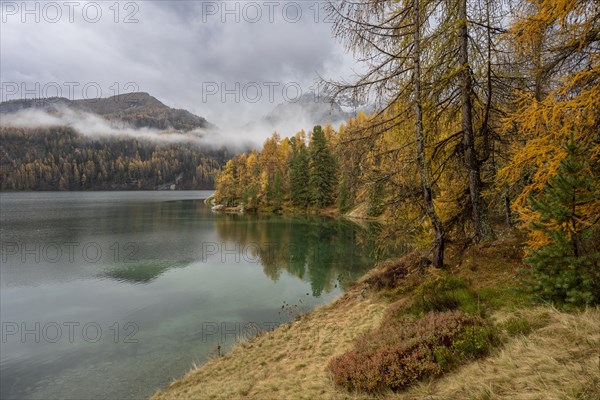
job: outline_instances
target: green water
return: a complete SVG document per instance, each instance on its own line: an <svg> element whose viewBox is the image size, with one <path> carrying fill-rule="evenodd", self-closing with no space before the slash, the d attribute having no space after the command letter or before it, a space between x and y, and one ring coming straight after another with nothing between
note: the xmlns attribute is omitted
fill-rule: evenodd
<svg viewBox="0 0 600 400"><path fill-rule="evenodd" d="M372 225L359 226L348 221L315 217L300 217L214 214L202 201L210 192L99 192L91 193L0 193L0 238L2 243L0 277L0 319L2 326L0 361L0 395L2 399L102 399L145 398L217 352L217 345L225 350L234 343L271 328L338 296L350 282L374 264L368 249L373 247Z"/></svg>

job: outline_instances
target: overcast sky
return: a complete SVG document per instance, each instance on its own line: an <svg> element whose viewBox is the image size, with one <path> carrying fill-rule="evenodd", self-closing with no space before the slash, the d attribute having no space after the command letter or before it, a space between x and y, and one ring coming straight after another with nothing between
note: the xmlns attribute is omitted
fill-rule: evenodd
<svg viewBox="0 0 600 400"><path fill-rule="evenodd" d="M22 1L2 1L2 22L0 32L0 79L2 83L2 100L60 95L70 98L95 97L105 97L134 90L148 92L169 106L187 109L222 127L234 127L259 118L271 110L279 102L297 99L299 87L304 94L314 85L318 74L327 77L349 77L354 66L353 59L331 35L331 26L323 14L323 3L318 1L227 1L135 1L127 2L101 1L93 2L75 1L70 4L61 0L54 2L29 2L24 7Z"/></svg>

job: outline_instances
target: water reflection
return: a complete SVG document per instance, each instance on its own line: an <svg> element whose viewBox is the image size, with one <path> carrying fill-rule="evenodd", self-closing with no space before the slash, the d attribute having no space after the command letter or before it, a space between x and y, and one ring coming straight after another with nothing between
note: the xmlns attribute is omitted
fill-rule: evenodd
<svg viewBox="0 0 600 400"><path fill-rule="evenodd" d="M0 397L41 399L56 398L96 399L101 398L144 398L188 371L193 362L202 363L219 344L225 349L236 341L236 335L226 334L232 327L257 326L265 328L290 320L281 306L301 303L302 311L307 311L336 297L351 281L364 273L374 263L368 250L374 246L376 224L359 225L348 221L305 216L245 215L215 214L200 200L202 193L164 193L112 192L107 193L1 193L0 238L3 247L0 268L0 322L21 329L39 327L38 340L30 334L23 341L19 331L8 337L0 351ZM81 332L91 322L103 330L100 341L87 341ZM64 329L59 340L45 340L43 327L57 327ZM71 340L65 326L78 323L75 340ZM137 329L134 343L123 341L133 325ZM221 331L207 337L204 327L208 325ZM45 249L62 249L62 258ZM82 252L89 245L91 253Z"/></svg>
<svg viewBox="0 0 600 400"><path fill-rule="evenodd" d="M311 216L235 215L222 215L214 222L221 246L230 252L233 247L247 260L259 260L265 274L276 282L283 270L298 278L310 282L313 296L320 296L323 291L328 292L338 284L343 288L366 271L365 267L372 260L369 247L364 244L372 240L372 230L343 219L320 218Z"/></svg>
<svg viewBox="0 0 600 400"><path fill-rule="evenodd" d="M155 260L147 260L143 262L128 263L123 266L119 266L111 267L99 274L100 277L110 278L120 282L125 282L135 284L146 284L151 282L167 271L174 268L179 268L187 266L190 263L184 262L178 262Z"/></svg>

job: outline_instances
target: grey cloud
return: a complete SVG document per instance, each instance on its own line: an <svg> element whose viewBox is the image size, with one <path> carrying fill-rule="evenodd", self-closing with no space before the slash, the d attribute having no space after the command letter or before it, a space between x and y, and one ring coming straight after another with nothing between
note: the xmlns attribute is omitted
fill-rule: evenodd
<svg viewBox="0 0 600 400"><path fill-rule="evenodd" d="M101 2L105 15L98 23L92 24L78 18L72 24L65 18L56 23L32 22L23 23L17 18L9 18L1 27L0 38L2 82L35 83L59 82L99 83L104 97L115 94L116 89L123 93L125 83L134 82L140 90L148 92L170 106L187 109L222 127L235 127L260 118L284 100L281 86L275 90L276 99L270 103L266 87L258 103L251 103L242 97L237 104L233 95L228 95L223 103L220 94L203 99L202 93L203 83L214 82L233 90L236 81L243 85L254 81L262 86L264 82L297 83L307 92L319 75L331 77L348 76L354 63L352 59L331 36L329 24L314 20L314 2L302 2L303 18L295 23L288 22L276 11L274 23L270 23L265 14L258 23L234 22L230 15L224 24L219 15L203 15L203 2L182 1L178 2L137 2L140 11L135 15L139 23L114 23L108 8L113 2ZM75 97L80 98L82 94L76 90ZM121 10L120 19L126 13Z"/></svg>
<svg viewBox="0 0 600 400"><path fill-rule="evenodd" d="M76 111L65 108L52 112L32 109L28 109L2 116L0 127L37 128L46 128L58 126L68 126L83 135L91 138L128 137L143 140L167 143L213 144L211 133L205 130L198 130L184 133L176 132L169 133L149 128L134 128L120 121L109 121L97 115L89 113Z"/></svg>

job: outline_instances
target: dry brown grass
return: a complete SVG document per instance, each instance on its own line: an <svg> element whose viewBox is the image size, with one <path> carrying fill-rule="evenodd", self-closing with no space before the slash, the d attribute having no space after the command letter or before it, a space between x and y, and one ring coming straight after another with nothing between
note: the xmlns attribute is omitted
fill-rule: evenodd
<svg viewBox="0 0 600 400"><path fill-rule="evenodd" d="M446 256L451 272L456 275L470 281L474 288L490 286L494 286L500 283L515 283L517 280L517 270L526 266L522 261L523 254L522 237L516 237L512 234L505 234L504 236L500 235L498 239L492 243L478 244L471 246L465 251L462 244L457 244L453 246L449 246Z"/></svg>
<svg viewBox="0 0 600 400"><path fill-rule="evenodd" d="M541 307L521 312L524 316L533 320L542 318L546 320L546 325L527 336L513 337L491 357L472 363L434 382L420 384L408 392L397 397L404 399L531 399L598 399L600 392L599 352L600 348L600 310L591 308L581 313L575 314L565 313L549 307ZM495 318L506 318L506 314L496 313Z"/></svg>
<svg viewBox="0 0 600 400"><path fill-rule="evenodd" d="M339 398L340 392L332 384L326 367L332 356L349 350L356 338L378 325L385 311L387 304L381 301L357 300L360 289L356 287L330 305L321 307L288 326L282 326L271 332L255 338L245 343L240 344L224 357L213 359L201 367L190 372L183 378L175 382L166 391L155 394L154 399L256 399L303 399L328 399Z"/></svg>
<svg viewBox="0 0 600 400"><path fill-rule="evenodd" d="M377 328L389 305L389 299L367 293L366 298L360 295L369 277L365 277L334 303L319 308L289 326L282 326L271 332L240 344L224 357L213 359L154 395L152 399L376 399L380 398L407 399L573 399L589 400L600 398L599 356L600 352L600 308L590 308L580 313L566 313L547 306L517 310L507 309L494 312L491 316L500 327L505 320L516 317L532 321L533 330L528 336L518 335L508 338L504 345L487 358L466 365L439 379L420 383L404 392L373 395L349 393L333 384L327 368L330 359L349 350L357 337ZM460 275L472 281L480 274L487 276L482 286L513 281L518 258L512 253L519 251L517 241L499 245L477 248L461 257L454 257L453 267L462 266ZM393 307L403 306L410 294L405 292ZM411 286L425 277L409 276ZM369 276L381 272L389 262L373 271Z"/></svg>
<svg viewBox="0 0 600 400"><path fill-rule="evenodd" d="M296 323L289 328L282 328L239 346L223 358L215 359L172 384L168 389L155 395L154 399L365 399L375 398L416 399L575 399L590 400L599 398L600 390L599 356L600 340L600 311L597 307L578 314L565 313L549 307L542 307L522 312L523 316L532 319L544 318L546 325L529 335L512 338L492 356L465 366L435 381L423 382L404 392L375 395L352 394L334 386L325 367L332 355L341 353L349 349L355 337L377 325L385 309L384 304L363 301L345 305L344 320L338 320L336 306L321 309L312 316ZM506 314L498 313L493 316L499 319L506 318Z"/></svg>

